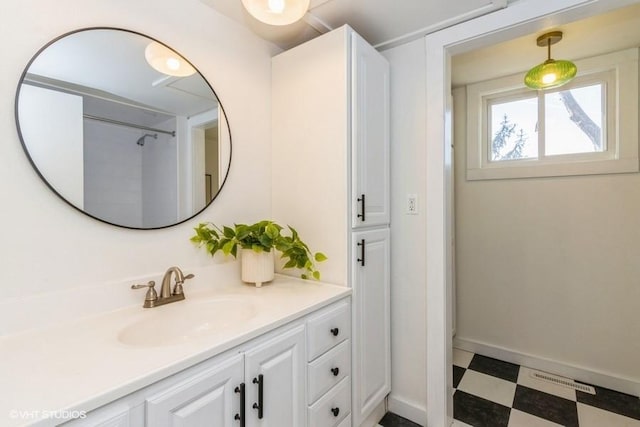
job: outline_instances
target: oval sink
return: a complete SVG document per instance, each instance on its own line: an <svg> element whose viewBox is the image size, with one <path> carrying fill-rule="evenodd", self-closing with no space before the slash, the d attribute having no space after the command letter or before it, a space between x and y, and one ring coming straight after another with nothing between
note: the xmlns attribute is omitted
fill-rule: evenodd
<svg viewBox="0 0 640 427"><path fill-rule="evenodd" d="M128 345L149 347L179 344L203 337L223 333L236 324L252 318L256 312L255 306L245 299L235 298L216 298L216 299L192 303L178 303L146 310L151 310L145 318L129 325L120 331L117 339L122 343Z"/></svg>

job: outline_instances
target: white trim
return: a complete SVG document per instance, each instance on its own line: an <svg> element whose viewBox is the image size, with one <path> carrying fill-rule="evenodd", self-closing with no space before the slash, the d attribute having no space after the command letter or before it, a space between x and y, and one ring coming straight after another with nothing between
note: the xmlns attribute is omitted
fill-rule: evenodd
<svg viewBox="0 0 640 427"><path fill-rule="evenodd" d="M388 407L389 411L420 425L426 425L427 417L426 407L417 405L417 403L409 401L391 394L388 398Z"/></svg>
<svg viewBox="0 0 640 427"><path fill-rule="evenodd" d="M379 43L374 46L377 50L384 50L399 46L421 38L429 34L460 23L471 20L478 17L495 11L507 7L508 0L494 0L489 3L478 8L430 25L404 35Z"/></svg>
<svg viewBox="0 0 640 427"><path fill-rule="evenodd" d="M570 364L560 361L530 354L520 352L474 340L461 338L456 338L454 341L454 347L463 350L475 353L550 373L590 384L593 384L607 388L636 396L640 396L640 383L628 379L622 378L610 373L590 369Z"/></svg>
<svg viewBox="0 0 640 427"><path fill-rule="evenodd" d="M446 152L450 150L449 131L445 118L452 113L446 103L451 90L450 55L460 53L546 29L558 25L591 16L621 7L637 3L637 0L521 0L504 9L426 36L426 78L428 90L426 96L426 115L427 129L425 143L427 148L426 217L427 244L425 270L427 290L426 294L427 320L427 426L432 427L450 426L452 422L451 327L451 289L447 285L446 243L448 238L446 231L446 194L445 184Z"/></svg>
<svg viewBox="0 0 640 427"><path fill-rule="evenodd" d="M638 47L574 61L581 74L569 84L553 91L532 91L524 86L521 73L467 85L467 132L468 138L466 176L468 180L503 179L638 172L640 168L638 159ZM489 161L491 132L488 128L489 106L493 104L528 98L537 98L539 103L538 123L544 129L544 96L549 93L595 85L602 85L603 100L602 119L604 134L604 151L598 152L557 155L544 155L545 136L542 130L537 134L540 144L539 157L509 161Z"/></svg>

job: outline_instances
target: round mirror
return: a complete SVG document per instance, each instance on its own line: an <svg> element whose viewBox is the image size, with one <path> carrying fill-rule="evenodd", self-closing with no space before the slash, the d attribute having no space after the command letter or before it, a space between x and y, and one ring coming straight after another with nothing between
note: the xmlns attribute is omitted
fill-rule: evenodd
<svg viewBox="0 0 640 427"><path fill-rule="evenodd" d="M28 64L19 83L16 99L16 122L23 147L33 166L48 186L69 204L95 219L125 228L154 229L175 225L196 215L213 201L225 182L231 162L231 136L224 110L211 86L187 60L160 42L135 32L109 28L92 28L73 32L62 36L43 47Z"/></svg>

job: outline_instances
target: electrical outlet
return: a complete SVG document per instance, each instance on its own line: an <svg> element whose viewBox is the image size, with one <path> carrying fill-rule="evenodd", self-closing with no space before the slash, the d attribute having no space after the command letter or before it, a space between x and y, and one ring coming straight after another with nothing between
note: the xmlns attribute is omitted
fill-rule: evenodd
<svg viewBox="0 0 640 427"><path fill-rule="evenodd" d="M419 214L418 213L418 199L417 194L407 194L406 209L406 214L413 215Z"/></svg>

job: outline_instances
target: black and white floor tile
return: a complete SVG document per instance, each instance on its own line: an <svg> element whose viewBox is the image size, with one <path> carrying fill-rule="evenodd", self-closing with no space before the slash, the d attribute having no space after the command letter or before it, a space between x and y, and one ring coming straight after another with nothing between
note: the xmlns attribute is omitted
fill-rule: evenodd
<svg viewBox="0 0 640 427"><path fill-rule="evenodd" d="M453 353L454 419L454 427L640 427L640 398L595 386L596 395L580 391L564 386L541 381L532 376L532 369L460 350L454 348ZM420 427L419 425L392 413L387 413L379 423L379 427Z"/></svg>
<svg viewBox="0 0 640 427"><path fill-rule="evenodd" d="M594 387L596 391L594 395L560 385L551 384L532 377L532 369L456 349L453 353L454 405L454 417L458 426L489 427L550 427L554 426L581 427L640 427L640 401L637 397L598 387Z"/></svg>
<svg viewBox="0 0 640 427"><path fill-rule="evenodd" d="M422 427L417 424L413 423L413 422L395 414L388 412L379 423L377 427Z"/></svg>

